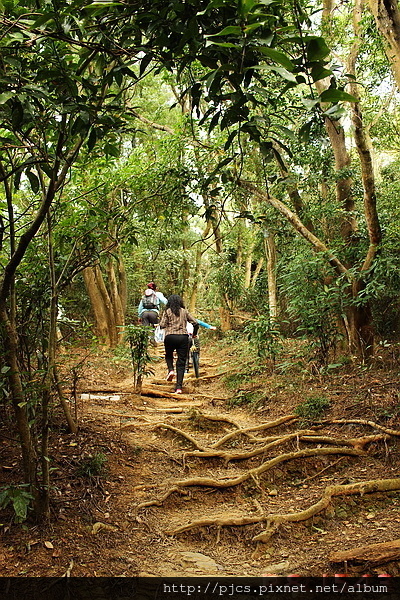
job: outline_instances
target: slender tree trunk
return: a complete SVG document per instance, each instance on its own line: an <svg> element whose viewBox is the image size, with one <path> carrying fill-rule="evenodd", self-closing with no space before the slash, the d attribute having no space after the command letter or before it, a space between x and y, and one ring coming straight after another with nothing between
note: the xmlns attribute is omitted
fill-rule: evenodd
<svg viewBox="0 0 400 600"><path fill-rule="evenodd" d="M353 282L352 295L354 299L358 298L365 285L362 279L364 272L370 270L379 248L382 238L376 203L376 192L371 143L364 126L360 101L351 104L352 120L356 145L360 161L364 193L364 210L369 236L369 248L359 273L358 281ZM356 304L348 309L348 320L350 335L350 345L352 349L356 349L364 356L373 355L374 337L371 307L369 301L360 305ZM355 36L348 58L347 70L354 78L350 84L350 93L360 100L359 89L357 79L356 64L360 49L363 34L361 26L364 4L364 0L355 0L353 15L353 27Z"/></svg>
<svg viewBox="0 0 400 600"><path fill-rule="evenodd" d="M189 283L190 277L190 263L188 258L188 254L189 248L187 238L184 232L182 241L183 257L180 270L181 276L181 295L184 296L186 295L186 291ZM187 230L187 226L185 226L185 231Z"/></svg>
<svg viewBox="0 0 400 600"><path fill-rule="evenodd" d="M336 182L336 196L337 202L342 209L343 213L341 224L341 237L348 246L354 241L354 235L357 231L357 223L353 215L355 206L352 188L353 183L351 178L348 173L351 161L351 157L346 147L344 130L339 121L333 121L329 117L325 117L325 127L330 140L334 155L335 165L335 169L338 175ZM331 17L334 6L333 0L323 0L322 26L324 30L329 30L331 25ZM330 84L330 80L326 78L315 83L319 95L328 88Z"/></svg>
<svg viewBox="0 0 400 600"><path fill-rule="evenodd" d="M226 331L231 329L231 308L229 304L229 299L226 293L221 293L221 303L219 308L221 327L221 331ZM220 229L220 222L215 210L212 210L209 215L209 220L212 230L217 254L221 255L223 251L222 235ZM208 198L204 195L204 202L207 209L210 209Z"/></svg>
<svg viewBox="0 0 400 600"><path fill-rule="evenodd" d="M289 197L295 212L299 216L310 231L313 232L314 228L310 219L305 216L304 211L304 205L303 200L297 187L291 181L289 169L277 144L273 144L274 155L282 176L287 181L286 188Z"/></svg>
<svg viewBox="0 0 400 600"><path fill-rule="evenodd" d="M275 322L277 318L277 295L276 272L276 249L274 233L268 230L264 230L264 246L267 263L268 291L269 315L271 323Z"/></svg>
<svg viewBox="0 0 400 600"><path fill-rule="evenodd" d="M45 368L45 374L42 386L41 421L41 450L40 454L41 468L40 500L37 510L37 515L40 521L50 518L49 490L50 492L50 469L49 446L50 424L49 414L53 377L56 353L58 300L57 295L52 232L51 215L47 214L48 236L48 255L51 292L49 311L49 323L47 357L47 364Z"/></svg>
<svg viewBox="0 0 400 600"><path fill-rule="evenodd" d="M386 42L385 47L386 54L392 69L393 75L399 90L400 90L400 12L397 0L369 0L369 7L375 19L376 25L379 32Z"/></svg>
<svg viewBox="0 0 400 600"><path fill-rule="evenodd" d="M117 328L116 333L118 342L122 340L123 330L125 323L125 316L121 299L119 292L117 279L114 264L114 259L110 256L107 263L107 271L109 287L109 295L111 302L111 310L113 311L116 328Z"/></svg>
<svg viewBox="0 0 400 600"><path fill-rule="evenodd" d="M7 375L10 388L10 393L15 415L18 432L20 440L24 478L25 482L30 484L32 494L37 496L36 479L36 453L30 430L27 409L27 405L18 362L18 340L17 329L15 319L10 320L6 307L4 302L0 302L0 321L4 346L6 363L9 368Z"/></svg>
<svg viewBox="0 0 400 600"><path fill-rule="evenodd" d="M252 273L251 268L252 268L254 244L255 243L251 243L249 247L246 255L245 268L245 278L244 285L245 289L249 289L251 284L251 277Z"/></svg>
<svg viewBox="0 0 400 600"><path fill-rule="evenodd" d="M257 265L252 277L251 283L251 287L255 287L257 280L258 277L260 273L264 263L264 257L260 257L258 261Z"/></svg>
<svg viewBox="0 0 400 600"><path fill-rule="evenodd" d="M101 342L112 348L117 345L117 337L115 317L111 300L105 285L99 265L92 267L87 267L83 272L83 276L91 304L95 320L95 330Z"/></svg>
<svg viewBox="0 0 400 600"><path fill-rule="evenodd" d="M125 322L128 300L128 295L127 276L124 262L123 258L120 253L120 249L118 249L118 261L117 265L118 279L118 293L120 300L124 317Z"/></svg>
<svg viewBox="0 0 400 600"><path fill-rule="evenodd" d="M201 273L202 257L205 251L204 245L203 241L198 241L197 244L195 259L195 263L192 288L189 303L189 312L194 313L196 305L198 292L201 281ZM209 234L212 225L208 221L202 235L202 240L204 240Z"/></svg>
<svg viewBox="0 0 400 600"><path fill-rule="evenodd" d="M334 156L336 174L343 174L337 177L336 186L336 199L343 212L340 228L342 238L347 245L353 244L354 239L354 235L357 231L357 224L354 215L354 210L355 206L352 188L353 183L352 179L348 174L351 162L351 157L346 147L344 130L338 121L333 121L329 118L325 116L325 127L330 140ZM319 94L328 88L328 82L324 80L316 82L316 86Z"/></svg>

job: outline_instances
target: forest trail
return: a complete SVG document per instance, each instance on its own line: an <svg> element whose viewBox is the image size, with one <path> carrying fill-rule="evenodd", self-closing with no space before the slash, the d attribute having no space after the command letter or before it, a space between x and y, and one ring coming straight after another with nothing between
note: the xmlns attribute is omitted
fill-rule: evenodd
<svg viewBox="0 0 400 600"><path fill-rule="evenodd" d="M398 492L375 494L360 504L359 497L351 495L331 504L326 511L306 521L277 525L261 544L257 538L265 534L265 514L290 514L307 509L319 501L328 485L395 477L396 469L392 467L392 476L385 461L368 454L372 445L387 444L387 436L381 431L364 427L355 435L353 425L345 435L340 425L310 430L298 421L288 407L276 404L251 412L245 409L227 406L228 392L221 383L222 375L229 368L221 355L202 351L200 379L196 380L193 374L185 374L184 395L173 396L174 384L165 381L166 371L162 350L159 346L155 352L157 359L154 376L145 379L141 398L132 395L133 378L127 377L105 392L113 392L107 397L96 398L101 386L96 388L85 405L85 417L113 430L128 450L119 462L116 489L107 505L116 516L114 524L125 540L117 552L141 575L172 576L259 576L270 573L285 575L298 572L304 575L343 571L344 566L330 563L329 558L336 550L400 537L400 521L397 508ZM345 442L355 438L364 440L361 446ZM275 464L263 475L262 468L268 461ZM366 567L362 560L355 573ZM123 573L133 574L129 567Z"/></svg>
<svg viewBox="0 0 400 600"><path fill-rule="evenodd" d="M142 396L134 395L133 380L126 365L103 353L84 355L77 388L78 436L66 435L64 422L55 432L53 464L56 468L53 479L57 495L53 505L53 520L47 529L11 527L6 533L4 551L0 553L0 567L7 576L113 576L259 576L270 574L330 575L347 570L345 562L335 559L335 551L365 548L357 560L346 562L350 574L399 573L398 560L381 559L388 542L394 543L393 555L400 553L395 541L400 539L399 487L370 494L356 487L366 482L399 477L398 461L400 433L395 431L396 420L386 420L386 427L374 423L371 393L362 405L353 403L358 389L372 389L373 375L360 386L360 381L348 376L330 383L313 381L313 391L339 398L329 411L330 420L315 427L300 422L293 410L311 389L308 381L277 380L267 374L254 380L265 392L266 401L254 410L227 402L232 393L223 383L223 374L235 369L231 352L207 348L201 352L200 379L186 373L183 396L172 395L174 383L165 382L166 369L160 346L156 351L154 375L145 379ZM96 457L105 457L107 470L98 474L92 470ZM389 380L376 390L387 395L395 382ZM376 563L371 558L374 544L381 543ZM298 515L311 510L314 516L301 521ZM331 499L325 495L328 488L334 491ZM339 421L344 414L349 422ZM375 400L382 405L382 395Z"/></svg>

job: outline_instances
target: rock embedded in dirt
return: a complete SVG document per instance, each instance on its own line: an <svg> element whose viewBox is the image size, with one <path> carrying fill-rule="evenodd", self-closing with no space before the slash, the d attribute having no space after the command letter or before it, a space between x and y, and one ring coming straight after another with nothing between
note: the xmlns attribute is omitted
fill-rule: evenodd
<svg viewBox="0 0 400 600"><path fill-rule="evenodd" d="M263 568L263 573L268 574L273 574L277 573L279 574L283 574L290 571L291 570L293 570L293 565L291 565L289 561L284 561L284 562L272 564L268 565Z"/></svg>
<svg viewBox="0 0 400 600"><path fill-rule="evenodd" d="M177 561L182 564L189 563L202 570L210 572L215 572L222 571L223 567L217 563L210 557L206 555L196 552L180 552L176 554Z"/></svg>

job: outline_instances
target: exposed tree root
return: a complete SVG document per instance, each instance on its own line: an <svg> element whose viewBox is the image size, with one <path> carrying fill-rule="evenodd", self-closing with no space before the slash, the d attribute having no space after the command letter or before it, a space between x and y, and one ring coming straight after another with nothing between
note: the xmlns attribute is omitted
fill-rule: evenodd
<svg viewBox="0 0 400 600"><path fill-rule="evenodd" d="M240 425L235 421L232 419L228 417L215 415L207 414L204 413L200 411L198 413L198 417L215 422L225 422L232 425L238 429L240 429ZM210 397L212 396L207 396Z"/></svg>
<svg viewBox="0 0 400 600"><path fill-rule="evenodd" d="M353 484L328 486L325 491L321 499L309 508L296 513L280 514L270 514L263 520L267 522L267 530L253 537L253 541L258 541L267 542L276 530L278 525L284 522L298 522L307 520L328 507L333 496L338 496L358 494L363 495L366 493L391 491L400 489L400 478L395 479L373 480Z"/></svg>
<svg viewBox="0 0 400 600"><path fill-rule="evenodd" d="M240 526L266 522L268 529L253 537L253 541L260 542L267 542L283 522L297 522L306 521L328 507L331 501L332 497L357 494L391 491L400 489L400 478L395 479L374 480L345 485L333 485L327 487L321 499L316 503L307 509L296 513L282 514L261 514L249 516L234 516L230 514L196 520L166 532L169 535L175 535L198 527L211 526ZM334 557L340 554L340 558L331 558L331 560L343 560L341 555L347 553L335 553ZM396 547L398 553L399 549L398 543Z"/></svg>
<svg viewBox="0 0 400 600"><path fill-rule="evenodd" d="M396 430L382 426L372 421L360 419L340 419L336 420L324 420L320 423L349 424L360 424L367 425L380 430L389 435L400 436L400 430Z"/></svg>
<svg viewBox="0 0 400 600"><path fill-rule="evenodd" d="M189 492L180 488L176 486L166 492L162 497L157 500L153 500L141 503L136 506L137 510L147 507L154 506L162 506L165 500L171 495L175 492L176 492L182 495L188 495Z"/></svg>
<svg viewBox="0 0 400 600"><path fill-rule="evenodd" d="M369 564L380 564L400 559L400 538L387 542L366 545L349 550L334 552L330 557L330 562L343 562L347 561L366 562Z"/></svg>
<svg viewBox="0 0 400 600"><path fill-rule="evenodd" d="M201 451L204 451L205 449L194 437L187 433L185 431L168 424L164 423L157 423L153 425L153 429L162 428L167 429L181 436L188 441L196 448Z"/></svg>
<svg viewBox="0 0 400 600"><path fill-rule="evenodd" d="M218 448L228 441L232 439L241 435L246 435L250 433L250 432L259 431L276 427L284 423L291 421L296 421L297 419L296 415L287 415L273 421L261 424L256 426L252 426L245 428L239 429L228 434L210 446L210 448Z"/></svg>
<svg viewBox="0 0 400 600"><path fill-rule="evenodd" d="M243 473L239 476L232 478L227 478L216 479L205 477L197 477L176 481L174 487L169 491L160 499L153 500L145 504L146 506L155 505L159 505L172 493L182 488L194 486L207 487L222 489L239 485L249 479L253 479L256 483L259 476L279 464L293 460L315 456L324 456L328 455L341 454L353 456L360 456L365 455L365 452L351 448L331 447L333 448L326 448L306 449L279 455L263 463L259 466ZM140 504L138 508L143 506Z"/></svg>
<svg viewBox="0 0 400 600"><path fill-rule="evenodd" d="M172 398L176 400L178 399L175 393L172 392L155 390L154 388L142 388L141 392L141 396L153 397L160 398L168 398L168 399ZM181 399L186 399L192 397L192 394L183 394L179 397L179 401Z"/></svg>
<svg viewBox="0 0 400 600"><path fill-rule="evenodd" d="M241 526L258 523L265 518L259 515L249 516L222 515L209 518L199 519L187 524L165 532L168 535L175 535L195 528L209 526L217 526L221 527L230 526Z"/></svg>
<svg viewBox="0 0 400 600"><path fill-rule="evenodd" d="M239 452L241 451L235 451L213 450L207 449L204 451L191 451L185 453L185 458L189 457L189 456L201 458L220 458L224 459L224 463L227 464L233 460L245 460L262 454L272 448L283 444L293 439L302 439L300 434L304 432L296 432L294 433L278 437L274 440L267 444L249 451ZM305 429L305 433L311 433L306 430Z"/></svg>
<svg viewBox="0 0 400 600"><path fill-rule="evenodd" d="M365 446L369 443L390 438L389 436L382 434L360 438L343 439L339 438L334 438L327 436L315 436L307 430L302 430L282 436L276 436L269 438L265 438L269 443L250 451L228 451L207 449L203 451L198 450L185 453L185 458L189 457L206 458L222 458L226 464L233 460L245 460L259 455L264 453L270 449L293 439L316 443L321 443L353 447L360 450L364 450Z"/></svg>
<svg viewBox="0 0 400 600"><path fill-rule="evenodd" d="M197 486L223 488L232 487L238 485L251 478L257 479L263 473L279 464L301 458L307 458L313 456L322 456L334 454L342 454L356 456L360 456L366 454L353 448L344 448L334 447L332 448L326 448L308 449L282 454L261 464L261 465L245 472L239 476L234 478L224 478L217 480L205 477L192 478L184 480L176 481L176 485L180 487Z"/></svg>
<svg viewBox="0 0 400 600"><path fill-rule="evenodd" d="M299 437L300 440L309 442L318 443L334 444L338 445L351 446L357 449L364 450L365 446L373 442L385 440L389 440L390 436L386 434L376 434L378 435L359 437L361 438L334 438L327 436L303 435Z"/></svg>

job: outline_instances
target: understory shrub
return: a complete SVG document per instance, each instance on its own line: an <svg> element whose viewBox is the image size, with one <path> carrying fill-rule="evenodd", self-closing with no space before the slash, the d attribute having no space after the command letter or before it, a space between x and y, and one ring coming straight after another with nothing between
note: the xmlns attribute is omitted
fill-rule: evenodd
<svg viewBox="0 0 400 600"><path fill-rule="evenodd" d="M321 396L308 397L304 402L303 402L298 405L295 410L295 414L305 420L309 420L311 421L317 419L323 415L325 411L329 408L330 404L330 400L328 398Z"/></svg>

